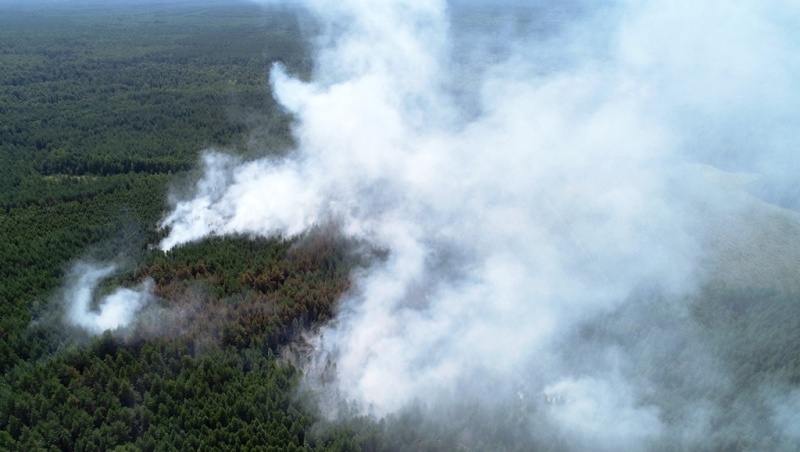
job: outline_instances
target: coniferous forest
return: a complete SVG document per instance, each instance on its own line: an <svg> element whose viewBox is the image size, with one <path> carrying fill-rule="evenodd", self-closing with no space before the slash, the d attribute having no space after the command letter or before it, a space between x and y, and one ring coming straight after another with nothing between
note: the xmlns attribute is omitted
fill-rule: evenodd
<svg viewBox="0 0 800 452"><path fill-rule="evenodd" d="M519 393L519 404L490 411L466 401L435 412L448 422L427 423L424 400L381 418L342 402L336 408L341 415L336 422L320 414L315 394L303 387L299 362L310 345L305 333L336 318L340 298L353 286L352 275L386 258L385 250L368 249L323 224L296 237L213 236L163 252L157 245L167 232L159 228L173 195L180 196L201 177L198 163L204 150L220 150L243 159L285 155L293 147L293 118L272 97L268 70L278 62L299 79L313 76L312 41L319 31L308 11L283 5L211 0L205 2L99 3L0 3L0 450L36 451L157 450L563 450L571 447L566 435L537 444L526 430L537 419L536 404ZM624 304L568 333L559 347L576 350L573 356L590 356L606 345L651 358L632 364L633 372L658 383L642 403L660 407L664 424L681 425L684 406L697 399L725 409L708 416L709 445L728 450L791 450L800 434L788 439L762 435L771 409L763 403L763 388L775 380L793 389L800 385L800 307L796 280L781 287L742 287L721 279L689 295L687 312L676 316L657 294L636 294L643 302ZM151 282L154 299L143 315L127 328L93 335L65 320L64 288L78 262L112 261L118 262L118 271L97 289L102 292ZM696 375L671 363L694 363L691 340L701 341L731 377L722 384L698 371ZM676 318L685 319L692 337L670 337L668 351L656 333L669 331ZM736 430L738 408L755 406L752 427ZM647 330L630 319L655 319ZM486 17L466 15L460 20L479 23Z"/></svg>
<svg viewBox="0 0 800 452"><path fill-rule="evenodd" d="M308 70L307 52L296 12L280 8L264 9L250 2L205 4L109 5L0 5L0 307L0 450L182 450L343 448L372 440L335 431L310 435L308 430L316 420L296 396L297 370L279 357L281 347L298 338L302 329L331 316L333 302L348 286L348 271L359 263L347 255L345 246L323 230L308 237L253 241L245 238L212 239L165 253L152 248L158 241L157 223L167 208L167 191L192 179L200 151L211 146L242 155L281 153L291 144L288 116L277 107L269 92L268 67L278 60L298 74ZM144 326L125 337L108 333L95 338L61 321L63 311L55 296L73 261L114 258L123 254L136 263L114 282L125 284L152 278L161 302L186 314L160 331Z"/></svg>

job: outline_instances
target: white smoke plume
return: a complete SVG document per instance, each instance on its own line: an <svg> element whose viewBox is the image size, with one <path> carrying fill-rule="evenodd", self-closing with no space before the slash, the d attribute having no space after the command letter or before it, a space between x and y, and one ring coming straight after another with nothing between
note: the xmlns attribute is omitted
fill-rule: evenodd
<svg viewBox="0 0 800 452"><path fill-rule="evenodd" d="M536 415L564 435L567 447L609 449L644 448L668 434L678 444L698 446L714 403L701 397L677 408L652 403L660 385L644 366L686 350L677 367L695 389L729 384L724 372L701 342L702 333L689 327L683 299L710 277L725 279L727 254L751 254L755 245L731 240L748 217L746 237L756 237L764 219L796 223L796 215L752 198L752 194L789 208L800 162L796 157L799 97L798 6L789 1L698 1L534 2L529 6L449 3L434 0L338 1L310 0L305 3L321 22L313 81L294 79L280 64L272 68L271 82L278 101L295 116L296 150L288 157L242 162L215 151L204 154L205 174L192 199L179 201L163 223L170 232L160 245L164 250L214 234L296 235L319 223L336 220L344 233L389 251L387 258L356 277L356 288L343 302L337 319L318 333L314 363L335 362L333 382L321 390L383 416L418 400L492 399L508 388L524 397L557 400ZM639 336L609 344L578 341L582 328L620 311L611 321L637 331L630 319L643 316ZM632 303L642 294L659 294L665 327ZM762 244L774 246L773 238L759 236Z"/></svg>
<svg viewBox="0 0 800 452"><path fill-rule="evenodd" d="M153 281L148 280L135 289L123 288L118 288L106 296L96 299L95 292L99 284L105 279L113 275L116 270L116 266L112 264L101 265L86 263L79 263L74 266L63 296L67 307L67 319L69 323L82 328L92 334L99 334L107 330L113 330L128 326L134 321L136 313L149 301Z"/></svg>

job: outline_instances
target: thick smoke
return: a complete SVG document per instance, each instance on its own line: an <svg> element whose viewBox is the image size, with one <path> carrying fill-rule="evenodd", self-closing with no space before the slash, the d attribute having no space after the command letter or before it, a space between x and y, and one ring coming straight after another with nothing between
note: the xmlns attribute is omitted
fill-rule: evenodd
<svg viewBox="0 0 800 452"><path fill-rule="evenodd" d="M118 288L111 293L96 300L95 293L98 286L103 280L113 275L116 270L116 266L111 264L101 265L85 263L78 263L73 269L63 295L67 310L67 321L72 324L84 328L88 333L96 334L130 325L133 321L137 312L145 305L150 297L153 282L149 280L136 289Z"/></svg>
<svg viewBox="0 0 800 452"><path fill-rule="evenodd" d="M319 331L308 384L334 400L345 400L381 416L419 400L436 404L469 398L486 405L525 401L532 436L550 436L562 447L609 449L649 447L661 440L692 447L730 444L709 436L712 423L736 430L765 413L759 433L797 438L796 396L781 405L757 395L734 415L722 415L713 394L734 384L703 326L694 322L689 302L704 285L782 285L792 270L770 262L795 263L800 253L764 230L797 237L797 215L777 206L796 207L797 141L798 69L798 7L788 1L647 1L535 3L528 5L447 4L443 1L393 0L377 5L359 0L307 1L320 23L313 82L300 81L277 64L270 73L275 96L295 117L296 150L289 157L242 162L214 151L204 155L205 174L192 199L180 201L162 224L170 230L161 245L164 250L214 234L295 235L323 222L336 221L342 232L388 251L387 258L356 277L356 289L343 301L337 320ZM769 269L748 271L761 262Z"/></svg>

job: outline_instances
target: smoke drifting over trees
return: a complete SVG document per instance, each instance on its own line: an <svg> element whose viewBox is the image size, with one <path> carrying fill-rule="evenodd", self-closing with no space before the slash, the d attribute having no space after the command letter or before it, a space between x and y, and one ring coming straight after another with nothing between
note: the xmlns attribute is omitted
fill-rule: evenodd
<svg viewBox="0 0 800 452"><path fill-rule="evenodd" d="M319 224L335 223L344 234L387 254L356 275L335 319L315 332L313 353L306 368L306 382L332 418L339 400L350 403L354 412L390 416L422 401L426 415L466 422L453 407L474 404L490 413L499 408L511 410L522 442L575 449L772 447L797 445L800 428L796 415L799 375L791 374L798 316L796 270L800 257L796 195L798 99L798 6L782 1L573 2L556 6L540 1L528 6L393 0L379 6L359 0L309 1L303 3L316 18L316 57L311 82L294 76L278 63L272 68L271 81L276 98L294 117L295 150L287 156L245 161L212 151L204 155L205 174L189 199L178 200L162 224L169 232L160 245L166 250L214 235L297 235ZM761 356L775 357L754 370L747 367ZM83 278L102 278L102 268Z"/></svg>
<svg viewBox="0 0 800 452"><path fill-rule="evenodd" d="M126 288L119 288L102 298L97 306L93 306L93 296L96 288L103 279L112 275L116 269L114 265L100 266L86 263L82 263L75 266L71 280L66 289L64 297L68 304L68 321L75 325L83 328L92 333L99 334L106 330L111 330L130 324L138 310L146 304L153 281L144 282L137 290Z"/></svg>

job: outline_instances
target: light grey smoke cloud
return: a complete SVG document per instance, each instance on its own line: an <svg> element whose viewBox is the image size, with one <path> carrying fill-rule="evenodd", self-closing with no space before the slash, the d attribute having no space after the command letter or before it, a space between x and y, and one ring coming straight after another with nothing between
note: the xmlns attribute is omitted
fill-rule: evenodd
<svg viewBox="0 0 800 452"><path fill-rule="evenodd" d="M772 200L792 185L796 168L797 83L797 6L783 1L575 2L564 8L541 3L511 11L485 5L478 10L438 1L394 0L377 5L359 0L307 1L322 23L313 82L302 82L275 65L270 76L276 97L296 118L297 150L287 158L241 162L214 151L204 155L206 177L198 183L194 199L179 201L162 225L170 230L160 247L166 249L213 234L297 234L319 223L335 220L346 233L389 251L388 257L356 277L356 289L343 300L338 318L319 332L310 375L329 361L336 363L332 384L312 386L381 415L397 411L413 401L471 397L489 403L508 388L517 388L521 398L536 400L536 418L564 436L567 447L610 449L651 446L661 438L696 448L707 431L691 432L716 410L713 398L679 396L682 406L668 406L657 396L666 386L659 375L648 375L641 363L655 363L658 346L677 351L682 337L696 338L675 377L707 376L686 384L688 393L728 382L699 332L683 325L693 322L681 301L710 278L724 279L737 266L727 261L732 254L758 251L730 239L750 215L746 231L757 231L761 223L795 222L793 215L753 199L751 193ZM585 327L611 335L599 322L612 312L622 317L613 321L623 339L598 341L575 334ZM636 307L639 294L658 293L669 306L660 320ZM476 374L496 391L466 391L478 384ZM652 333L634 336L636 315ZM719 169L751 172L752 176L727 175ZM496 39L497 23L508 28ZM759 280L774 282L774 273Z"/></svg>
<svg viewBox="0 0 800 452"><path fill-rule="evenodd" d="M96 301L95 292L101 281L114 274L116 266L111 264L101 265L86 263L80 263L74 266L70 280L64 292L64 299L67 306L67 320L72 324L83 328L88 332L94 334L127 326L134 320L136 314L147 302L150 296L152 281L148 281L135 289L119 288Z"/></svg>
<svg viewBox="0 0 800 452"><path fill-rule="evenodd" d="M788 191L795 195L800 163L796 157L796 150L800 144L795 128L800 116L795 106L800 99L799 63L794 56L798 50L797 24L800 20L800 7L793 2L778 0L764 2L746 1L730 4L720 1L689 2L679 1L666 5L655 2L631 2L633 12L622 24L620 36L620 53L625 69L647 81L648 89L656 95L653 110L659 110L663 119L682 132L682 146L688 158L698 159L727 170L753 172L768 175L764 183L770 186L770 197L775 198ZM782 199L788 206L797 207L795 200Z"/></svg>
<svg viewBox="0 0 800 452"><path fill-rule="evenodd" d="M794 389L785 394L781 394L780 397L774 395L773 404L773 413L772 420L781 431L786 435L796 440L800 440L800 390Z"/></svg>

